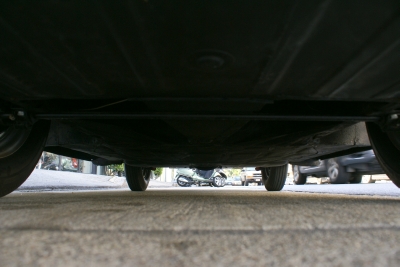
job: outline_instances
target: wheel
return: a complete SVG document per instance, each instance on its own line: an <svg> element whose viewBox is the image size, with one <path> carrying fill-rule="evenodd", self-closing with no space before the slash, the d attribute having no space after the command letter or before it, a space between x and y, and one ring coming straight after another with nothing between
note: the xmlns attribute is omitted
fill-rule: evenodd
<svg viewBox="0 0 400 267"><path fill-rule="evenodd" d="M182 180L182 179L186 179L185 177L181 176L180 175L177 179L177 184L182 187L189 187L191 186L190 183L187 182Z"/></svg>
<svg viewBox="0 0 400 267"><path fill-rule="evenodd" d="M223 187L225 184L224 179L225 181L225 178L218 175L219 176L214 176L213 179L213 186L218 187Z"/></svg>
<svg viewBox="0 0 400 267"><path fill-rule="evenodd" d="M386 133L382 131L378 125L367 121L366 125L369 136L370 141L376 157L382 168L385 172L388 177L393 181L393 183L400 187L400 165L399 161L400 157L400 131L394 131Z"/></svg>
<svg viewBox="0 0 400 267"><path fill-rule="evenodd" d="M364 175L357 173L352 173L352 174L349 181L351 183L361 183L362 179L362 176Z"/></svg>
<svg viewBox="0 0 400 267"><path fill-rule="evenodd" d="M327 160L327 175L330 179L331 184L345 184L349 182L350 176L351 174L347 172L346 171L344 167L340 165L337 158L332 158Z"/></svg>
<svg viewBox="0 0 400 267"><path fill-rule="evenodd" d="M29 136L30 135L31 127L30 127L26 125L13 125L8 127L4 130L0 130L0 158L5 158L12 155L14 153L23 145Z"/></svg>
<svg viewBox="0 0 400 267"><path fill-rule="evenodd" d="M27 138L17 151L6 157L0 159L0 197L7 195L16 189L22 184L23 184L32 172L41 156L47 139L50 125L50 121L39 121L34 124Z"/></svg>
<svg viewBox="0 0 400 267"><path fill-rule="evenodd" d="M128 185L132 192L133 191L144 191L146 190L150 180L150 176L151 170L150 168L146 168L136 167L125 164L125 170L126 178Z"/></svg>
<svg viewBox="0 0 400 267"><path fill-rule="evenodd" d="M224 187L226 184L226 178L225 177L221 177L222 184L221 187Z"/></svg>
<svg viewBox="0 0 400 267"><path fill-rule="evenodd" d="M244 182L244 186L249 186L249 182L247 180Z"/></svg>
<svg viewBox="0 0 400 267"><path fill-rule="evenodd" d="M265 188L269 191L281 191L286 181L287 176L288 164L285 165L277 167L261 168L262 177Z"/></svg>
<svg viewBox="0 0 400 267"><path fill-rule="evenodd" d="M294 165L292 166L293 176L293 180L294 184L299 185L304 185L306 183L307 179L307 175L305 174L300 173L300 169L298 165Z"/></svg>

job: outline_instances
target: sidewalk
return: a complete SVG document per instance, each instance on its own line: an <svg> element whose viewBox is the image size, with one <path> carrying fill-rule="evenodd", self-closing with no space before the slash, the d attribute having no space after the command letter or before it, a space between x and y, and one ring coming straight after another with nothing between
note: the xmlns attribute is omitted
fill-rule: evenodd
<svg viewBox="0 0 400 267"><path fill-rule="evenodd" d="M113 189L128 188L125 177L111 176L88 174L70 172L46 170L35 169L27 180L16 191L33 191L40 190L38 191L69 190L81 190L104 189ZM151 188L171 187L172 183L151 180L149 186Z"/></svg>

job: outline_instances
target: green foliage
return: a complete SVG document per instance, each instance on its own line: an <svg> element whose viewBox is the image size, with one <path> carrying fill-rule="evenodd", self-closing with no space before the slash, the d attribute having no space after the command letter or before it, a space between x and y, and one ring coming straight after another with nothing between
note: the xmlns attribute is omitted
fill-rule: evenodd
<svg viewBox="0 0 400 267"><path fill-rule="evenodd" d="M119 171L124 171L124 165L122 164L111 164L113 165L108 165L108 169L112 172L116 172L115 173Z"/></svg>
<svg viewBox="0 0 400 267"><path fill-rule="evenodd" d="M154 174L156 177L160 177L163 171L163 168L156 168L155 172L154 170Z"/></svg>
<svg viewBox="0 0 400 267"><path fill-rule="evenodd" d="M224 171L227 175L229 177L240 176L241 170L242 169L224 169Z"/></svg>

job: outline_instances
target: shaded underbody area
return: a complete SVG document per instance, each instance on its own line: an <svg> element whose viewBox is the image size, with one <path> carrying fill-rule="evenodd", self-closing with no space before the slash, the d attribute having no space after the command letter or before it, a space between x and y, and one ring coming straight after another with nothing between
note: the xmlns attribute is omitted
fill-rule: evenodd
<svg viewBox="0 0 400 267"><path fill-rule="evenodd" d="M370 149L369 145L341 132L345 127L370 118L383 123L387 115L397 114L399 107L399 14L400 7L398 1L360 1L356 2L328 1L238 1L231 6L224 1L129 1L119 2L102 0L94 2L69 1L65 2L43 1L39 3L28 1L0 3L0 33L2 37L0 71L1 87L0 112L2 116L0 131L10 124L9 115L22 110L29 119L48 119L53 123L45 150L52 152L105 164L125 162L133 166L151 167L158 166L192 166L213 168L219 166L276 166L333 156L338 152L351 153L361 149ZM340 141L329 135L336 132L344 138ZM321 116L315 120L298 120L309 116ZM259 120L262 116L276 119Z"/></svg>

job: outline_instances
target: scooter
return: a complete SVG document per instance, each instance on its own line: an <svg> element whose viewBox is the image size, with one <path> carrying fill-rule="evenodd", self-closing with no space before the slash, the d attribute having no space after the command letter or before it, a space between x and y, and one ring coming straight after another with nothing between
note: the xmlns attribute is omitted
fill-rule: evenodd
<svg viewBox="0 0 400 267"><path fill-rule="evenodd" d="M200 186L204 185L208 185L216 187L221 187L225 186L227 177L225 173L223 173L220 169L208 170L204 170L184 168L179 168L175 177L178 185L182 187L189 187L192 185L196 185Z"/></svg>

